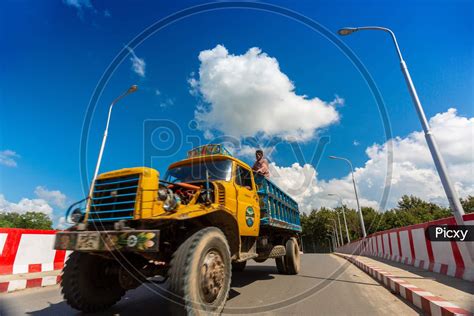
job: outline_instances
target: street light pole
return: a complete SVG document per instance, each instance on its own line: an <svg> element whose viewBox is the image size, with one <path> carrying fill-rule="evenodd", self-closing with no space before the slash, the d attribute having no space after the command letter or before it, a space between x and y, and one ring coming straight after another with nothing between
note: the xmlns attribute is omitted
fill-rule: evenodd
<svg viewBox="0 0 474 316"><path fill-rule="evenodd" d="M335 156L329 156L330 159L335 159L345 161L350 166L353 185L354 190L356 199L357 207L359 215L360 222L363 238L367 237L364 221L362 212L360 206L358 195L357 188L355 180L353 166L350 160L346 158Z"/></svg>
<svg viewBox="0 0 474 316"><path fill-rule="evenodd" d="M400 62L400 66L413 102L423 129L425 137L427 143L446 195L455 218L458 225L463 225L464 221L463 217L464 211L457 193L448 174L444 160L439 151L437 143L430 129L429 123L426 117L409 72L405 62L403 58L394 33L389 28L374 26L367 26L369 27L345 28L341 29L337 32L341 35L349 35L357 31L364 30L378 30L386 32L390 34L396 49Z"/></svg>
<svg viewBox="0 0 474 316"><path fill-rule="evenodd" d="M339 240L339 237L337 231L337 224L335 219L331 218L331 221L333 221L333 233L335 234L336 238L337 245L340 246L341 244Z"/></svg>
<svg viewBox="0 0 474 316"><path fill-rule="evenodd" d="M345 208L344 206L342 197L338 194L334 193L329 193L328 196L337 196L339 200L339 202L341 206L345 228L346 231L347 243L350 243L350 240L348 228L346 218L345 212Z"/></svg>
<svg viewBox="0 0 474 316"><path fill-rule="evenodd" d="M338 213L335 209L335 213L336 211L339 226L339 230L341 243L343 246L344 244L342 232L342 226L340 220L339 211Z"/></svg>
<svg viewBox="0 0 474 316"><path fill-rule="evenodd" d="M334 250L335 248L333 245L333 236L330 234L325 235L330 238L325 239L328 240L329 240L329 252L333 252L333 248Z"/></svg>
<svg viewBox="0 0 474 316"><path fill-rule="evenodd" d="M96 164L95 170L93 178L91 182L89 193L87 201L86 212L84 222L87 220L89 210L91 203L95 182L98 175L99 170L107 138L108 134L108 130L110 122L112 110L114 105L121 99L129 94L134 93L138 89L137 85L132 85L129 89L113 100L109 107L108 116L104 133L101 146Z"/></svg>

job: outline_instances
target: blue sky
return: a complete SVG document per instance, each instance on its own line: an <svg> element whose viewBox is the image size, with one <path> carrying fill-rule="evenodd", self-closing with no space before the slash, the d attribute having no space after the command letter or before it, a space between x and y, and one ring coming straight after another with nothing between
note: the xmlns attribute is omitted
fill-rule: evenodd
<svg viewBox="0 0 474 316"><path fill-rule="evenodd" d="M17 203L22 199L44 199L52 206L55 219L63 212L64 203L52 200L59 194L34 193L38 186L48 191L60 191L67 203L82 198L79 163L79 142L87 104L102 74L117 53L135 36L152 23L178 10L204 2L192 1L171 4L165 1L135 1L130 3L111 1L15 1L2 1L0 5L0 36L2 40L0 83L0 152L16 162L0 164L0 193L8 203ZM108 142L101 171L143 164L143 122L147 119L169 119L178 123L186 135L191 133L203 138L203 131L189 131L188 122L195 117L196 106L203 103L203 98L190 93L189 79L200 70L199 53L222 44L232 55L243 55L253 46L277 60L280 69L294 84L294 93L311 99L316 97L328 103L338 96L345 100L343 105L335 106L340 118L338 122L317 130L318 135L332 138L324 153L349 157L356 167L364 168L369 159L365 149L375 144L383 145L386 141L378 109L364 80L347 58L330 42L319 34L292 20L267 12L238 9L227 9L199 14L178 22L159 32L135 49L136 56L146 64L143 77L132 69L131 55L122 63L111 79L100 99L92 121L91 139L88 144L89 160L88 171L92 172L106 118L108 103L131 84L139 84L139 92L124 99L114 111ZM295 3L288 1L269 1L306 15L332 31L344 26L381 25L392 28L396 33L407 63L428 117L456 108L455 118L466 118L470 123L473 116L473 1L308 1ZM408 94L391 41L385 33L363 32L342 39L359 57L370 72L382 94L388 112L393 134L404 139L421 128ZM324 157L317 167L317 190L337 179L345 180L347 167ZM271 158L278 170L289 177L294 170L289 169L296 161L286 143L277 147ZM308 161L318 142L318 137L299 143ZM175 156L160 160L154 166L163 171L170 162L182 157L188 148L184 148ZM462 183L465 192L472 192L472 182ZM367 193L367 202L375 199ZM427 198L441 199L442 195Z"/></svg>

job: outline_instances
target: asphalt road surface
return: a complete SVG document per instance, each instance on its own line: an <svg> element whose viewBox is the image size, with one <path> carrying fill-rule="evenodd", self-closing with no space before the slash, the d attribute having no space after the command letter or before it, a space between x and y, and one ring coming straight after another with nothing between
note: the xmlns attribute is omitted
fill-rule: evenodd
<svg viewBox="0 0 474 316"><path fill-rule="evenodd" d="M278 274L273 259L260 264L250 261L245 271L233 274L232 285L228 301L224 310L224 314L310 315L416 315L420 312L405 303L352 264L334 255L324 254L303 254L300 274L295 276ZM3 295L0 300L0 315L74 315L80 313L71 308L63 301L59 286L31 289ZM134 315L167 314L169 302L161 296L167 286L148 284L128 292L118 304L102 315Z"/></svg>

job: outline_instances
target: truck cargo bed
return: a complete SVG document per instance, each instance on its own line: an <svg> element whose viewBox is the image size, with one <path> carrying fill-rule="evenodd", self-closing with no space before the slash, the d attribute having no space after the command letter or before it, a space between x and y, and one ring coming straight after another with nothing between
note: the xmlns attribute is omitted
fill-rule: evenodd
<svg viewBox="0 0 474 316"><path fill-rule="evenodd" d="M270 180L260 175L255 175L255 180L258 188L257 192L260 198L261 219L259 224L262 226L268 226L291 230L297 232L301 232L300 220L298 206L297 202L280 189L279 187Z"/></svg>

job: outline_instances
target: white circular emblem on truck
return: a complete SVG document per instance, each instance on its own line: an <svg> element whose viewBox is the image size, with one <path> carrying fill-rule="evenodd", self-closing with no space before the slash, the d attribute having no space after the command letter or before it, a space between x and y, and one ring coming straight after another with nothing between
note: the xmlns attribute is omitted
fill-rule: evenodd
<svg viewBox="0 0 474 316"><path fill-rule="evenodd" d="M127 239L127 246L130 247L135 247L137 243L138 239L136 235L130 235Z"/></svg>

